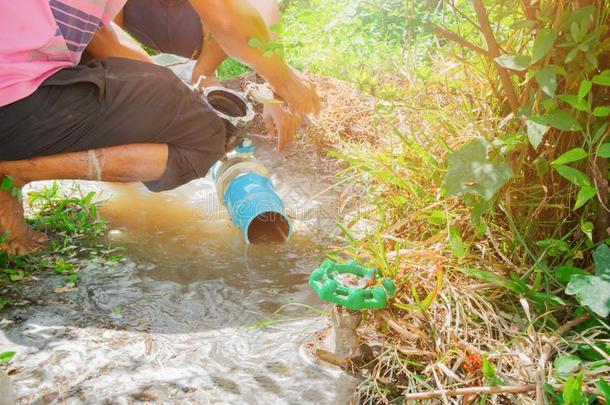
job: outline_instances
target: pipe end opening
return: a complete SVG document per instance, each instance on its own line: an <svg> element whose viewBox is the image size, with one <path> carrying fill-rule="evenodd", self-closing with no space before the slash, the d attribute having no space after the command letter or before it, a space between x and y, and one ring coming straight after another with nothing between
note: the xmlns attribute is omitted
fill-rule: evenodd
<svg viewBox="0 0 610 405"><path fill-rule="evenodd" d="M254 244L277 244L286 242L289 238L290 231L290 227L287 217L278 212L268 211L260 214L254 218L248 227L247 236L249 243Z"/></svg>
<svg viewBox="0 0 610 405"><path fill-rule="evenodd" d="M244 99L232 93L221 90L212 90L207 95L207 99L210 105L216 110L230 117L238 118L247 116L248 107Z"/></svg>

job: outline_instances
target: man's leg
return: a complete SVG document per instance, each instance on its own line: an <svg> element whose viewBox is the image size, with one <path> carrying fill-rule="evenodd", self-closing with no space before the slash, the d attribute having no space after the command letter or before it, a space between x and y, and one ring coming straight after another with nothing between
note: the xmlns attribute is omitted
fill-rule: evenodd
<svg viewBox="0 0 610 405"><path fill-rule="evenodd" d="M225 136L223 123L200 98L167 69L141 62L119 59L110 60L60 71L30 96L0 109L0 179L7 175L14 178L18 187L31 181L50 179L82 179L121 182L142 181L152 191L168 190L204 176L208 170L224 153ZM26 253L41 243L42 238L27 227L23 220L23 210L19 202L3 191L0 195L0 236L6 231L10 232L9 237L0 247L16 254Z"/></svg>
<svg viewBox="0 0 610 405"><path fill-rule="evenodd" d="M75 152L15 161L0 162L0 177L11 176L14 180L14 186L21 187L32 181L58 179L76 179L115 182L149 182L159 180L165 171L168 157L168 146L164 144L133 144L80 152ZM29 228L25 222L22 203L7 191L0 191L0 234L8 233L7 240L0 245L0 249L16 255L22 255L35 249L45 242L45 237Z"/></svg>
<svg viewBox="0 0 610 405"><path fill-rule="evenodd" d="M0 173L19 179L21 186L33 181L58 179L91 180L114 182L150 182L159 180L166 170L168 155L168 146L164 144L130 144L80 152L73 152L33 158L24 160L0 162Z"/></svg>

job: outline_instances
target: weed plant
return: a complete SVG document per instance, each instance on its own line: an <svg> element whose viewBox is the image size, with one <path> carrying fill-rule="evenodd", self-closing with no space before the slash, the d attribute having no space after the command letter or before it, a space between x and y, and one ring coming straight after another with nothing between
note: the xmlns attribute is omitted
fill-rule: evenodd
<svg viewBox="0 0 610 405"><path fill-rule="evenodd" d="M585 404L609 399L608 378L610 371L610 336L607 318L610 307L608 236L602 220L608 197L607 140L607 76L604 57L608 51L607 5L602 2L504 2L500 1L336 2L317 1L285 3L285 53L292 63L318 73L347 80L357 85L371 104L370 139L335 141L329 153L345 163L342 181L349 180L349 196L360 196L347 220L339 225L341 236L328 256L336 259L353 258L377 267L398 283L397 297L385 313L370 313L363 335L384 341L382 354L370 365L356 396L360 403L402 403L410 394L469 387L481 390L464 398L465 403L502 403L510 398L519 403ZM436 395L420 403L459 403L462 397ZM525 391L501 395L506 386L516 386Z"/></svg>
<svg viewBox="0 0 610 405"><path fill-rule="evenodd" d="M0 251L0 308L12 303L16 298L21 283L28 282L34 277L48 271L65 276L67 288L72 288L77 282L80 272L89 262L97 262L105 266L112 267L122 259L115 249L106 244L103 237L106 225L104 221L99 217L98 208L101 202L94 192L84 193L77 187L67 189L60 187L59 183L55 182L50 185L29 190L25 199L28 215L27 221L36 230L45 234L50 238L47 247L28 255L17 257Z"/></svg>

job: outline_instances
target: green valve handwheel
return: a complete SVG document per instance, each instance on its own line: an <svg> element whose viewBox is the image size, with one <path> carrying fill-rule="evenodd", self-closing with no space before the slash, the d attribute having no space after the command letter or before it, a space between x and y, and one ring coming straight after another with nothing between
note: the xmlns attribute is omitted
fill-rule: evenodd
<svg viewBox="0 0 610 405"><path fill-rule="evenodd" d="M309 284L322 300L340 305L352 311L367 309L382 309L386 307L388 298L392 297L395 292L395 286L391 279L383 278L381 272L377 269L362 267L352 260L343 264L338 264L330 260L325 260L320 267L313 271L309 279ZM345 279L351 275L356 276L360 282L356 285L346 285ZM372 286L368 286L368 282L375 276L378 282ZM366 285L359 285L364 281Z"/></svg>

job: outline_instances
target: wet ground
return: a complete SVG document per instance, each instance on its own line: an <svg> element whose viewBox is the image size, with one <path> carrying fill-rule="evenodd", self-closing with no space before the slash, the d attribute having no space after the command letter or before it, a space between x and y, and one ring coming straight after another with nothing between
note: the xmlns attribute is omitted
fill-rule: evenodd
<svg viewBox="0 0 610 405"><path fill-rule="evenodd" d="M82 271L75 290L57 294L54 289L65 286L66 277L49 275L27 285L24 291L31 304L0 312L0 351L15 351L11 377L21 403L45 404L112 403L257 404L339 404L348 402L355 384L352 378L340 372L320 367L304 356L303 343L329 322L301 304L324 307L307 285L308 274L321 262L321 256L329 241L329 231L334 229L337 193L323 161L304 145L282 154L273 153L271 144L260 147L257 155L268 167L294 221L294 236L287 244L272 246L247 246L238 230L232 227L209 179L198 180L171 192L153 195L140 186L103 186L93 183L82 183L81 188L101 190L106 200L101 214L110 224L109 238L114 246L123 246L124 260L114 267L92 262ZM264 326L258 323L278 319L284 321Z"/></svg>

